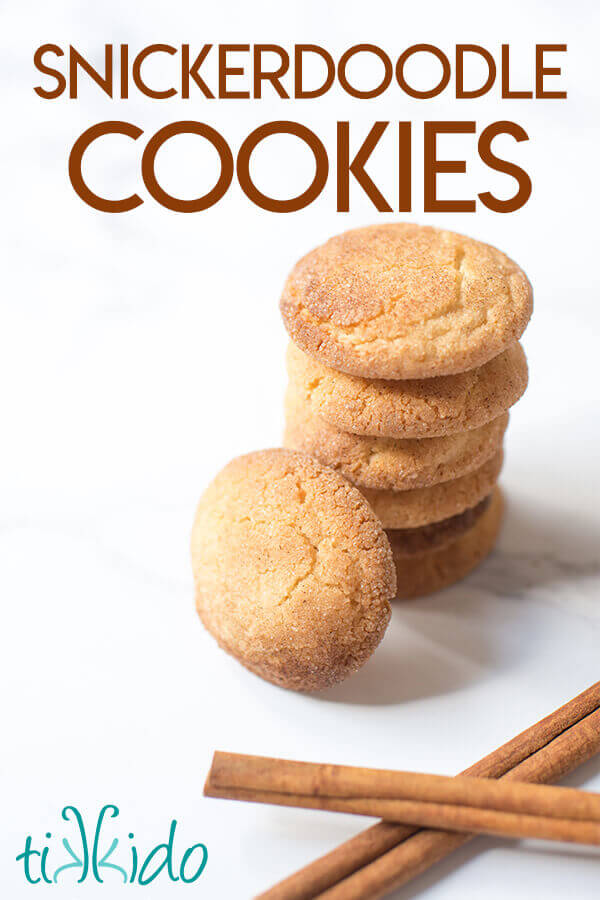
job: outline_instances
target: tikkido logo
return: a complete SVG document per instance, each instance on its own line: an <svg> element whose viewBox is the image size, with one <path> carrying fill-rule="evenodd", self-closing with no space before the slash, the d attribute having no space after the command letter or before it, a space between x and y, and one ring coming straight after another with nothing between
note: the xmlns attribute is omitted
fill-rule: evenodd
<svg viewBox="0 0 600 900"><path fill-rule="evenodd" d="M204 843L196 843L186 848L177 865L174 847L177 821L172 819L167 840L142 853L134 843L134 833L128 832L129 848L119 850L119 839L110 833L109 820L119 817L119 807L109 804L102 807L94 824L94 829L88 832L82 814L75 806L64 806L61 818L71 826L73 835L62 837L60 850L55 845L55 839L50 831L45 833L46 841L40 849L34 848L32 836L26 836L24 850L16 856L16 861L22 864L26 881L31 884L82 883L87 880L103 884L114 884L119 881L127 884L148 885L162 875L171 882L194 883L200 878L207 864L208 852Z"/></svg>

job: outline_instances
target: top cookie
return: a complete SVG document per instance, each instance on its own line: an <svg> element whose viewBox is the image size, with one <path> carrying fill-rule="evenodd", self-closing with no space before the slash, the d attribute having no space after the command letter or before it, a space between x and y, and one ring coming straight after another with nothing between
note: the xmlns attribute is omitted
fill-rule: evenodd
<svg viewBox="0 0 600 900"><path fill-rule="evenodd" d="M198 507L192 535L192 554L197 609L204 623L220 645L256 674L281 686L297 690L314 690L329 686L355 671L366 661L383 636L390 617L389 601L395 594L395 570L389 544L380 523L362 495L341 476L306 455L280 448L252 453L231 461L206 490Z"/></svg>
<svg viewBox="0 0 600 900"><path fill-rule="evenodd" d="M406 379L455 374L487 363L522 335L532 312L532 290L526 275L511 259L495 248L459 234L430 227L401 223L358 228L334 237L299 260L287 280L281 300L281 313L290 336L305 352L336 370L365 378Z"/></svg>

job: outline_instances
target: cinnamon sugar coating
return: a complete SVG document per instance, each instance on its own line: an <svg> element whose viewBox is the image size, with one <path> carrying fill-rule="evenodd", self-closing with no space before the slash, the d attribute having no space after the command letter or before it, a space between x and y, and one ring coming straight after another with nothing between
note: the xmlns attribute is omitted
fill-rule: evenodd
<svg viewBox="0 0 600 900"><path fill-rule="evenodd" d="M460 374L413 380L376 380L357 377L337 372L315 360L290 343L287 355L288 374L294 387L311 405L315 413L340 429L355 433L382 437L411 438L436 437L476 428L496 418L515 404L527 388L528 372L526 359L521 345L517 341L485 365Z"/></svg>
<svg viewBox="0 0 600 900"><path fill-rule="evenodd" d="M476 429L436 438L418 439L398 439L364 436L345 432L315 416L302 398L290 386L286 396L286 425L284 435L284 445L311 455L342 474L359 487L398 491L430 486L460 477L479 468L499 451L508 422L507 413Z"/></svg>
<svg viewBox="0 0 600 900"><path fill-rule="evenodd" d="M510 258L492 246L449 231L407 223L395 223L355 229L336 236L300 259L286 281L279 307L291 338L303 351L333 369L364 378L395 379L427 378L459 373L485 364L519 339L532 313L532 288L524 272Z"/></svg>
<svg viewBox="0 0 600 900"><path fill-rule="evenodd" d="M448 519L473 508L491 493L501 471L503 460L503 453L502 449L481 467L462 477L427 487L404 491L378 490L359 488L386 529L413 529Z"/></svg>
<svg viewBox="0 0 600 900"><path fill-rule="evenodd" d="M366 662L383 636L390 617L390 600L395 594L395 568L386 534L364 497L341 476L302 454L279 448L255 452L231 461L208 487L199 503L192 534L192 562L195 581L197 610L203 622L221 646L254 673L271 682L293 690L310 691L324 688L347 677Z"/></svg>

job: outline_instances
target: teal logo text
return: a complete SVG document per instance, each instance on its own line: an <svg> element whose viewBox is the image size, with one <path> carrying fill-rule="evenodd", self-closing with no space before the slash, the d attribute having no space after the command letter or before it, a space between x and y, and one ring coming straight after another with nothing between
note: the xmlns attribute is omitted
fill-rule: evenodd
<svg viewBox="0 0 600 900"><path fill-rule="evenodd" d="M91 830L87 828L82 815L76 806L66 805L62 811L62 819L69 827L67 836L54 838L51 831L45 833L45 841L34 847L32 836L26 836L24 849L15 858L22 865L26 882L33 884L42 883L54 885L70 879L78 884L90 879L99 883L119 881L126 884L148 885L159 877L184 884L192 884L199 879L207 864L208 852L204 843L195 843L176 855L175 843L177 822L174 818L170 824L167 839L144 852L136 846L134 832L128 832L129 845L119 845L119 839L110 833L110 820L119 817L119 807L109 804L102 807Z"/></svg>

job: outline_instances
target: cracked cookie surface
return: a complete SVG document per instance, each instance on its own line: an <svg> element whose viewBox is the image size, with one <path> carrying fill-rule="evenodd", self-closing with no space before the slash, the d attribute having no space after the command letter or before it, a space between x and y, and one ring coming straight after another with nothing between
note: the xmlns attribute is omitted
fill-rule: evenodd
<svg viewBox="0 0 600 900"><path fill-rule="evenodd" d="M290 342L287 353L287 370L293 386L310 403L317 414L340 429L358 434L399 438L421 438L442 436L479 427L497 417L516 403L527 387L528 373L526 358L521 346L517 341L485 365L461 374L414 380L373 380L339 373L310 357Z"/></svg>
<svg viewBox="0 0 600 900"><path fill-rule="evenodd" d="M308 354L335 370L366 378L395 379L425 378L458 373L486 364L520 337L532 313L532 288L525 274L510 258L492 246L449 231L406 223L395 223L356 229L337 235L302 258L293 269L284 286L280 307L286 328L295 343Z"/></svg>
<svg viewBox="0 0 600 900"><path fill-rule="evenodd" d="M250 670L277 685L296 690L318 690L342 680L365 663L383 636L390 617L389 600L395 595L395 569L388 541L381 525L363 496L342 477L304 454L280 448L256 452L233 460L217 476L201 498L192 530L192 556L197 610L204 624L220 645Z"/></svg>
<svg viewBox="0 0 600 900"><path fill-rule="evenodd" d="M503 453L501 449L487 462L473 472L456 479L428 487L405 491L377 490L359 488L386 529L406 529L417 528L448 519L474 507L491 493L501 471L503 460Z"/></svg>
<svg viewBox="0 0 600 900"><path fill-rule="evenodd" d="M476 429L442 437L419 439L393 439L352 434L338 429L312 413L310 407L291 386L286 395L286 425L284 435L284 446L309 454L339 472L359 487L399 491L429 486L458 478L479 468L499 451L508 422L507 413Z"/></svg>

